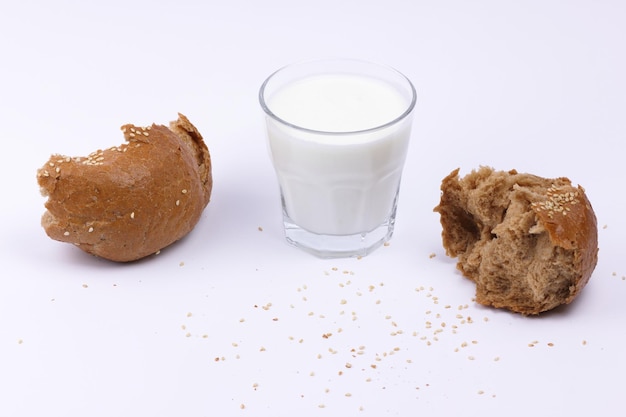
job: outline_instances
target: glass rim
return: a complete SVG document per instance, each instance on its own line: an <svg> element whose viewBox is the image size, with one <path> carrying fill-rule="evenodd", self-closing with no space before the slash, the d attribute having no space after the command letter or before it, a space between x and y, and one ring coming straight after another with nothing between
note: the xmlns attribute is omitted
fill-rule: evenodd
<svg viewBox="0 0 626 417"><path fill-rule="evenodd" d="M348 58L326 58L295 62L281 67L269 75L262 84L259 90L258 97L261 107L267 116L280 123L297 130L319 135L347 135L364 134L380 130L396 124L409 116L414 109L417 101L417 93L413 84L409 78L401 72L390 66L364 60ZM395 118L383 124L366 129L350 131L337 131L317 130L300 126L285 120L273 113L265 101L265 92L268 85L277 75L290 68L301 65L335 61L352 62L361 64L372 65L386 70L400 77L410 88L411 100L405 111Z"/></svg>

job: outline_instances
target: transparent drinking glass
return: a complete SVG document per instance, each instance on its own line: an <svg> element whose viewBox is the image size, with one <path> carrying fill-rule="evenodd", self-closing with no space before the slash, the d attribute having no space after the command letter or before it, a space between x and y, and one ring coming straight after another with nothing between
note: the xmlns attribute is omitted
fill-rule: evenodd
<svg viewBox="0 0 626 417"><path fill-rule="evenodd" d="M354 59L325 59L288 65L271 74L263 83L259 92L259 100L265 114L269 152L276 174L280 191L285 236L289 243L323 258L365 256L390 239L394 230L401 178L411 134L411 126L416 100L416 91L410 80L395 69L379 64Z"/></svg>

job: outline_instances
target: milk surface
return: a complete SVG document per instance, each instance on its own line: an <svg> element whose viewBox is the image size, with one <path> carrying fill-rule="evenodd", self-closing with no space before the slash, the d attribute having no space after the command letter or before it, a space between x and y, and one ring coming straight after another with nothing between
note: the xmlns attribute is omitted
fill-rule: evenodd
<svg viewBox="0 0 626 417"><path fill-rule="evenodd" d="M327 75L311 77L293 83L285 87L272 97L269 105L275 115L291 124L308 129L327 132L350 132L376 128L394 120L402 114L407 108L406 100L396 91L383 82L362 76L338 75Z"/></svg>
<svg viewBox="0 0 626 417"><path fill-rule="evenodd" d="M276 171L286 214L298 226L314 233L329 235L352 235L371 231L386 221L394 208L410 134L410 118L407 117L392 125L376 129L400 117L409 107L410 101L394 88L378 80L359 76L329 75L311 77L287 85L268 98L268 107L278 118L287 123L268 117L268 135L271 154Z"/></svg>

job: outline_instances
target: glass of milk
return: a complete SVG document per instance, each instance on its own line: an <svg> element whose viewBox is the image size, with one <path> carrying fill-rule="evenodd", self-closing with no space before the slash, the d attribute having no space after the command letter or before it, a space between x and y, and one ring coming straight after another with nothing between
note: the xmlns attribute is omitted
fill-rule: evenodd
<svg viewBox="0 0 626 417"><path fill-rule="evenodd" d="M280 189L285 235L289 243L323 258L365 256L389 240L393 234L402 172L409 143L412 118L416 101L415 88L407 77L392 68L364 61L345 59L328 59L293 64L282 68L270 75L260 87L259 100L265 114L270 155L275 169Z"/></svg>

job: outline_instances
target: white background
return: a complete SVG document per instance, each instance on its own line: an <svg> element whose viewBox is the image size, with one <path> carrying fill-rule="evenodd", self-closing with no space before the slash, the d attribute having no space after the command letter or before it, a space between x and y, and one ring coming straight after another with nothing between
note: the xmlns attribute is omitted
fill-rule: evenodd
<svg viewBox="0 0 626 417"><path fill-rule="evenodd" d="M618 0L526 1L278 1L105 1L4 1L0 13L0 137L3 143L0 265L0 416L300 416L528 415L622 415L626 340L626 266L624 262L624 140L626 136L626 3ZM419 90L416 117L401 193L396 231L391 243L363 259L320 260L287 245L283 239L277 185L268 157L257 91L266 76L279 67L297 60L331 56L353 57L385 63L405 73ZM460 275L441 247L439 217L431 211L438 202L440 179L459 166L464 174L481 164L551 177L564 176L585 187L598 216L600 258L589 285L573 304L532 319L474 304L472 283ZM121 124L167 124L179 111L188 116L204 136L213 158L215 183L212 200L194 231L180 242L143 261L121 265L90 257L72 246L50 240L39 225L45 202L36 185L36 171L53 152L75 156L122 143Z"/></svg>

